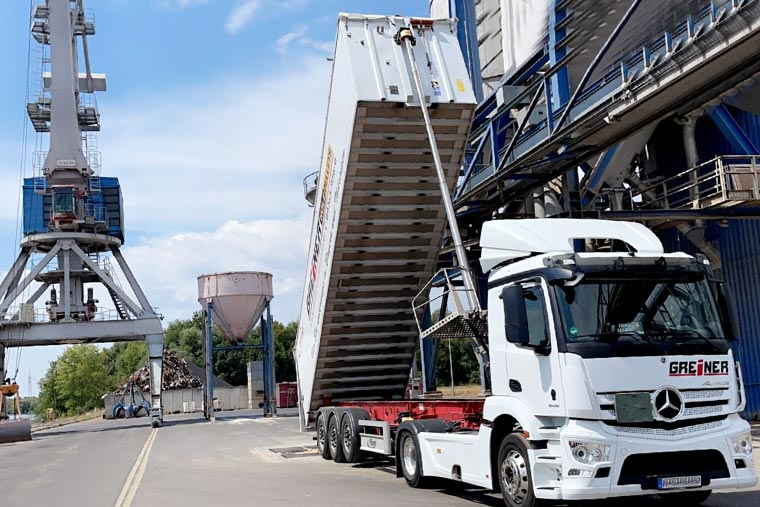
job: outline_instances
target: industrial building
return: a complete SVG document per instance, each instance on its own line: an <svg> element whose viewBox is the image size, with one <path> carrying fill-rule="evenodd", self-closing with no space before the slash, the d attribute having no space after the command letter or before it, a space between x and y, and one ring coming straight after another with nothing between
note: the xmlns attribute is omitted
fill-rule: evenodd
<svg viewBox="0 0 760 507"><path fill-rule="evenodd" d="M640 221L657 232L668 250L704 254L731 289L736 303L742 337L732 346L742 364L747 397L746 418L760 418L760 306L756 303L760 282L760 150L760 69L757 3L742 0L538 1L504 0L430 0L432 17L457 17L459 38L479 99L455 201L461 230L477 257L476 239L484 221L496 217L588 217ZM427 379L432 380L434 361L427 361ZM434 355L435 342L425 342L428 355Z"/></svg>

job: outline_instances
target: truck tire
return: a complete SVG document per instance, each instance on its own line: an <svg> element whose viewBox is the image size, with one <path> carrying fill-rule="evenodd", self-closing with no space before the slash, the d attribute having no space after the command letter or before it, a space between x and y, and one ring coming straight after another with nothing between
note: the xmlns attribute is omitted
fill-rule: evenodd
<svg viewBox="0 0 760 507"><path fill-rule="evenodd" d="M344 463L346 462L341 441L340 414L334 414L329 418L327 437L329 451L333 459L337 463Z"/></svg>
<svg viewBox="0 0 760 507"><path fill-rule="evenodd" d="M688 507L695 507L700 505L706 501L710 496L712 492L710 489L705 491L693 491L689 492L673 493L665 495L661 495L661 499L666 506L671 506L675 507L679 506Z"/></svg>
<svg viewBox="0 0 760 507"><path fill-rule="evenodd" d="M322 458L327 460L331 459L330 449L327 443L327 425L324 412L320 411L317 417L315 428L316 429L317 443L318 451Z"/></svg>
<svg viewBox="0 0 760 507"><path fill-rule="evenodd" d="M408 485L413 488L421 488L426 486L429 480L423 476L422 461L418 439L416 435L408 431L404 431L399 435L398 462L400 465L402 474Z"/></svg>
<svg viewBox="0 0 760 507"><path fill-rule="evenodd" d="M346 462L354 464L362 461L362 454L360 450L360 440L358 426L347 411L342 417L340 429L342 453Z"/></svg>
<svg viewBox="0 0 760 507"><path fill-rule="evenodd" d="M547 504L535 498L534 493L528 453L529 443L520 433L512 433L503 439L499 449L497 468L499 484L504 502L507 507L537 507Z"/></svg>

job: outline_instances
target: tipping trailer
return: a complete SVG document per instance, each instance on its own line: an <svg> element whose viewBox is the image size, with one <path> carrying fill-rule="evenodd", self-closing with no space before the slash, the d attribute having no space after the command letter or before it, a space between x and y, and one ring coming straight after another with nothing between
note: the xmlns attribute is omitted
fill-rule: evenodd
<svg viewBox="0 0 760 507"><path fill-rule="evenodd" d="M440 185L412 69L411 57L415 57L425 100L430 106L430 123L439 142L438 149L446 194L453 188L459 172L476 101L457 40L455 20L411 20L407 18L340 14L322 159L315 204L308 262L295 354L297 363L302 425L313 424L316 412L326 401L403 399L419 333L409 301L417 293L434 268L446 224ZM417 35L410 52L396 41L399 31L411 26Z"/></svg>
<svg viewBox="0 0 760 507"><path fill-rule="evenodd" d="M403 292L387 294L389 273L364 269L375 265L370 244L354 243L354 261L340 257L351 234L350 211L363 209L364 227L369 227L387 211L378 202L395 187L379 176L372 196L378 200L362 204L362 193L352 195L352 166L363 135L354 129L348 153L341 154L337 183L329 184L331 161L320 176L307 281L296 349L301 421L305 427L313 421L320 455L338 462L361 462L371 453L395 457L397 475L416 488L436 476L501 492L506 506L532 507L550 500L577 500L658 494L671 505L699 505L716 489L752 487L756 483L750 427L739 415L746 403L740 368L729 346L738 334L726 291L703 258L680 253L666 254L657 236L640 224L591 220L553 219L485 222L480 236L481 268L488 278L486 302L477 301L447 191L439 194L459 263L457 270L445 270L426 285L410 279ZM487 397L469 400L400 400L410 364L412 340L418 336L428 339L463 337L471 339L487 378ZM418 91L425 86L412 53L427 32L440 33L439 22L394 20L399 29L393 42L401 48ZM341 16L325 148L330 155L331 126L340 122L341 109L332 107L342 76L339 66L343 44L354 37L349 18ZM408 320L420 321L419 310L446 297L455 303L430 326L422 325L405 341ZM432 158L442 187L450 183L436 153L439 147L426 102L417 104L426 124ZM385 243L401 266L413 232ZM382 237L382 228L369 228L372 233L355 230L357 240L372 242ZM368 23L353 42L365 46L364 34L381 32ZM391 148L371 166L377 171L393 153ZM312 283L322 283L315 304ZM437 252L430 246L429 275ZM415 105L411 99L403 110L411 113ZM393 120L386 124L394 129L403 123ZM389 381L398 370L398 382Z"/></svg>

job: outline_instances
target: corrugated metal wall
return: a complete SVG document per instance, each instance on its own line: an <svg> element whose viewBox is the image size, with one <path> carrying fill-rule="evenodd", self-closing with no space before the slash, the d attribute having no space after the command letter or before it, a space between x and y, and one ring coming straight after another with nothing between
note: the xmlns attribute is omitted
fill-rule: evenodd
<svg viewBox="0 0 760 507"><path fill-rule="evenodd" d="M760 419L760 305L758 292L760 288L760 221L731 221L728 227L721 230L719 242L722 260L724 277L734 296L740 323L741 336L734 346L734 351L742 364L747 400L745 416L754 419Z"/></svg>
<svg viewBox="0 0 760 507"><path fill-rule="evenodd" d="M744 417L760 420L760 220L745 221L733 219L726 227L714 222L709 222L706 234L707 241L716 242L720 251L723 270L722 275L731 291L737 306L741 335L733 347L736 357L742 362L747 400L747 405ZM685 169L681 128L673 123L663 123L655 134L654 151L657 170L668 176ZM733 154L734 150L709 117L704 116L697 122L697 142L701 160L709 160L719 155ZM739 124L756 145L760 147L760 117L732 107L727 107ZM674 228L659 234L667 251L682 251L693 254L698 252L697 248Z"/></svg>
<svg viewBox="0 0 760 507"><path fill-rule="evenodd" d="M726 227L713 222L708 225L707 237L717 240L720 250L723 269L723 276L733 296L737 309L741 334L739 339L732 346L737 358L742 364L747 400L747 405L744 416L751 419L760 419L760 220L731 220ZM674 228L659 234L667 252L681 251L692 254L698 253L698 249L687 239Z"/></svg>

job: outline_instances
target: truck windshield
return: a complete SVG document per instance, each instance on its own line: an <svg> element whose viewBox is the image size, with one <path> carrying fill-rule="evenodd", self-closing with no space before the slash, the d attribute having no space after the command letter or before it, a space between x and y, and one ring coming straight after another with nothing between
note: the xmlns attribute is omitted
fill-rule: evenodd
<svg viewBox="0 0 760 507"><path fill-rule="evenodd" d="M657 273L627 273L621 276L610 273L587 274L580 283L574 286L560 286L556 287L560 318L567 350L585 357L598 357L694 354L725 354L728 348L718 308L708 282L702 273L683 273L673 274L661 271Z"/></svg>

